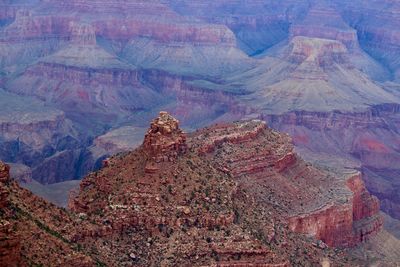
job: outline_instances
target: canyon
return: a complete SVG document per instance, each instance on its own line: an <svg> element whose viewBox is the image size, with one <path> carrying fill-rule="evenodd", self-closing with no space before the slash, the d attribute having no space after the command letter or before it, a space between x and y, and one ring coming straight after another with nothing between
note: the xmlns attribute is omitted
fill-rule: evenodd
<svg viewBox="0 0 400 267"><path fill-rule="evenodd" d="M381 247L379 255L367 245L384 236L395 239L382 229L382 218L379 212L379 201L368 193L361 179L360 173L343 173L343 169L333 172L317 168L304 161L294 151L289 136L268 128L264 122L257 120L218 124L187 134L180 129L179 121L166 112L160 112L159 116L152 121L142 144L137 149L107 158L99 171L90 174L81 181L79 189L71 195L68 210L59 208L23 189L10 178L10 167L0 162L1 204L2 209L0 235L6 242L0 242L1 263L14 262L23 266L28 264L86 266L107 266L124 265L147 266L174 266L179 265L204 266L268 266L266 267L328 264L337 265L357 265L367 263L369 259L357 254L362 249L365 255L373 256L378 262L387 266L395 264L396 252ZM400 243L393 241L390 245L397 253Z"/></svg>
<svg viewBox="0 0 400 267"><path fill-rule="evenodd" d="M266 122L269 127L289 134L295 146L294 150L276 160L275 169L284 174L287 163L300 172L303 167L298 155L315 165L335 173L335 188L323 189L355 197L346 204L321 197L319 205L311 207L305 199L303 210L314 215L286 214L290 229L300 232L310 232L329 245L351 245L378 231L382 224L380 217L372 216L368 212L378 213L377 199L368 197L364 187L380 200L380 209L396 224L400 218L399 116L400 86L399 4L394 1L292 0L282 3L266 0L255 1L233 0L203 1L169 0L60 1L52 0L6 1L0 2L0 159L11 165L12 175L23 186L60 205L66 206L68 190L77 186L79 179L103 166L105 160L115 154L132 150L140 145L148 123L161 110L166 110L180 119L183 130L191 132L202 127L241 120L258 119ZM265 158L273 157L250 149L255 157L217 167L241 181L241 176L254 177L260 185L274 188L264 179L270 175ZM226 151L217 157L210 156L228 141L233 144L243 142L237 135L212 138L208 140L199 153L213 161L228 162ZM326 217L336 213L335 226L328 225ZM336 228L344 235L342 240L332 240ZM261 199L263 191L254 184L246 190L255 190ZM157 168L149 164L147 172L158 172ZM325 233L318 225L325 225L330 233ZM395 236L399 234L395 227L389 227ZM64 188L63 194L50 194ZM354 204L359 211L352 215ZM323 184L328 182L318 174ZM379 233L375 240L382 239Z"/></svg>

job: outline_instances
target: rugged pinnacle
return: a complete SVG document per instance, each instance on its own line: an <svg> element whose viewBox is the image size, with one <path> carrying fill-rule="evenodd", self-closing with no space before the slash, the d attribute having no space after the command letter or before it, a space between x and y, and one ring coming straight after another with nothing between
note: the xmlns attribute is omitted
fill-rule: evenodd
<svg viewBox="0 0 400 267"><path fill-rule="evenodd" d="M10 169L9 166L1 161L0 162L0 183L4 184L6 183L10 180L9 169Z"/></svg>
<svg viewBox="0 0 400 267"><path fill-rule="evenodd" d="M187 148L186 141L186 137L182 130L179 127L179 121L166 112L160 112L158 117L153 120L150 127L145 136L143 147L149 159L157 163L162 162L173 161L180 155L186 152Z"/></svg>
<svg viewBox="0 0 400 267"><path fill-rule="evenodd" d="M9 166L1 161L0 162L0 208L2 208L2 209L8 206L8 200L9 191L8 191L6 186L8 183L10 179L9 170Z"/></svg>

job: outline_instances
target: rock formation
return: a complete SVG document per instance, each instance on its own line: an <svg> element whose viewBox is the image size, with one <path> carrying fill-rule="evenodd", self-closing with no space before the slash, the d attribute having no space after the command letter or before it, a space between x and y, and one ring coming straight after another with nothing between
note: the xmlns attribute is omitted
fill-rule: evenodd
<svg viewBox="0 0 400 267"><path fill-rule="evenodd" d="M351 265L364 260L350 256L351 250L332 249L326 246L355 246L372 238L381 230L378 201L366 191L359 174L342 175L317 169L304 161L294 152L288 135L281 134L267 127L264 122L255 120L216 125L185 135L179 127L179 122L166 112L162 112L153 120L141 147L109 158L102 169L85 177L80 184L80 190L71 195L68 212L42 200L10 180L8 166L0 163L1 201L1 221L8 221L0 232L8 242L0 245L0 256L7 265L20 261L22 265L29 263L47 265L91 266L102 265L174 266L181 265L202 266L249 266L284 267L296 265L317 265L326 262L335 265ZM149 170L149 163L156 167Z"/></svg>
<svg viewBox="0 0 400 267"><path fill-rule="evenodd" d="M174 118L166 112L162 111L157 118L152 121L150 128L147 132L143 143L143 147L150 158L156 161L172 161L179 155L183 154L187 149L186 140L186 136L179 127L179 121Z"/></svg>
<svg viewBox="0 0 400 267"><path fill-rule="evenodd" d="M9 170L9 166L5 164L2 162L0 162L0 181L1 185L0 200L0 208L4 209L8 204L8 196L9 194L7 190L6 191L6 186L10 181Z"/></svg>
<svg viewBox="0 0 400 267"><path fill-rule="evenodd" d="M263 118L274 128L292 134L297 148L305 155L332 166L345 165L362 170L362 176L368 189L381 200L381 209L400 219L398 187L399 136L398 131L400 63L399 3L391 0L377 1L351 1L337 0L315 1L292 0L283 2L261 1L206 0L202 1L176 0L151 1L133 0L49 1L1 1L0 10L0 86L8 91L41 99L48 106L56 106L50 113L57 116L26 127L16 126L14 117L1 126L1 159L15 163L21 163L32 167L33 178L43 183L51 183L79 177L98 166L110 153L96 150L91 142L111 129L127 125L146 127L147 120L152 117L161 109L179 115L183 126L193 129L216 122L233 121L245 118ZM287 162L295 162L293 155L283 155L275 168L284 173ZM38 114L30 105L26 105L26 114ZM80 133L72 133L69 119ZM32 139L25 134L35 132ZM19 128L24 134L14 134ZM7 100L16 98L8 95Z"/></svg>
<svg viewBox="0 0 400 267"><path fill-rule="evenodd" d="M376 198L371 197L363 186L359 174L350 177L330 174L315 168L301 160L294 152L288 136L280 134L270 129L261 121L238 122L234 124L220 124L185 135L179 128L178 121L166 112L162 112L152 123L141 147L132 152L111 157L103 169L86 177L81 183L80 190L70 201L70 208L75 212L84 214L102 226L82 231L76 234L74 241L91 246L96 242L94 237L108 240L112 246L122 248L111 251L104 247L100 249L101 261L111 264L116 257L122 262L136 261L145 265L159 265L158 253L175 253L179 260L173 256L163 257L162 263L168 265L184 264L207 265L216 260L224 266L264 264L268 266L283 266L305 262L319 263L321 258L309 255L321 255L317 247L291 231L309 235L321 240L331 246L355 246L361 242L366 242L381 230L382 223ZM150 247L146 252L130 247L129 256L121 249L133 239ZM300 247L313 251L307 255L296 254L296 258L289 258ZM251 236L241 236L240 229L249 229ZM276 244L276 249L266 248L263 244ZM223 238L217 234L216 228L225 233ZM119 240L121 232L126 234L126 240ZM140 237L133 229L141 229ZM341 260L331 259L333 263Z"/></svg>
<svg viewBox="0 0 400 267"><path fill-rule="evenodd" d="M64 211L42 200L26 190L19 187L15 182L11 180L9 172L9 166L0 161L0 266L26 266L30 264L45 265L94 266L94 261L77 250L74 245L67 240L66 233L72 224L71 217Z"/></svg>
<svg viewBox="0 0 400 267"><path fill-rule="evenodd" d="M20 96L6 92L0 88L0 158L7 162L15 162L25 165L15 169L14 175L17 180L24 180L24 176L28 182L32 177L42 182L54 182L60 179L69 179L76 178L72 169L70 173L63 172L66 175L60 175L60 169L53 165L53 168L57 174L42 171L50 166L46 163L46 159L51 158L61 151L71 151L75 150L78 155L80 148L79 136L71 121L67 119L65 113L52 107L47 106L43 102L33 98ZM76 164L78 156L64 163L70 167Z"/></svg>
<svg viewBox="0 0 400 267"><path fill-rule="evenodd" d="M327 179L325 172L320 172L304 163L292 150L288 136L279 136L265 130L265 123L254 121L246 124L239 124L234 127L216 127L198 136L207 143L209 139L214 146L212 150L208 144L206 149L200 147L199 151L213 152L215 148L219 147L217 157L212 160L221 163L219 168L229 173L241 181L239 185L244 187L248 191L257 193L261 204L265 195L269 195L269 203L276 203L288 218L290 230L312 235L323 241L330 246L353 246L365 240L379 232L382 226L382 220L379 214L379 207L378 200L367 192L359 174L343 175L344 179L332 177ZM233 144L241 144L242 150L235 150L234 145L224 145L224 143ZM276 194L280 196L279 200L273 198ZM275 140L270 144L268 140Z"/></svg>
<svg viewBox="0 0 400 267"><path fill-rule="evenodd" d="M322 1L320 2L322 3L316 2L308 12L305 19L291 26L289 36L290 39L296 36L304 36L325 39L336 40L345 45L348 49L357 48L358 46L357 34L356 30L347 25L342 18L339 12Z"/></svg>
<svg viewBox="0 0 400 267"><path fill-rule="evenodd" d="M400 158L396 151L398 147L396 129L399 115L397 105L381 105L364 112L345 113L341 112L291 112L278 116L272 115L263 117L274 127L289 133L293 138L295 143L308 158L319 162L324 165L338 166L361 169L366 186L372 193L380 198L382 209L398 218L398 198L395 192L397 188L396 178L398 170L396 163ZM343 140L343 127L345 130L346 140ZM311 140L325 140L322 144ZM378 131L375 129L383 129Z"/></svg>
<svg viewBox="0 0 400 267"><path fill-rule="evenodd" d="M8 187L11 182L9 171L9 166L0 161L0 207L2 215L0 221L0 266L6 266L8 262L8 264L12 264L17 265L21 263L21 241L20 237L16 234L14 230L14 226L13 222L4 217L4 213L6 213L8 208L10 204L9 197L10 193Z"/></svg>

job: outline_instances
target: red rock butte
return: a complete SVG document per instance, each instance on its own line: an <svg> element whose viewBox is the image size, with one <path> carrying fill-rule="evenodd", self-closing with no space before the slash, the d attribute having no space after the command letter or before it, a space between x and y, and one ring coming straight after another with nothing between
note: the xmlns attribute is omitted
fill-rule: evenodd
<svg viewBox="0 0 400 267"><path fill-rule="evenodd" d="M145 136L143 144L145 151L149 158L157 162L174 161L178 155L184 154L187 149L186 141L186 137L182 130L179 127L179 121L166 112L161 110L158 117L152 121L151 125Z"/></svg>

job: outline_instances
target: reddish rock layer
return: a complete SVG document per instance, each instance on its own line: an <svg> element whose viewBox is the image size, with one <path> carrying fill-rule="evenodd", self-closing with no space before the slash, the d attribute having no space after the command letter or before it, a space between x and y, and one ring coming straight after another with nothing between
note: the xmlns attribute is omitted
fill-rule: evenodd
<svg viewBox="0 0 400 267"><path fill-rule="evenodd" d="M383 221L379 214L379 203L376 197L371 196L367 191L361 179L361 175L357 174L350 177L346 183L353 193L353 198L347 203L341 205L335 204L329 205L317 210L309 212L309 214L302 214L289 218L289 227L294 231L314 235L330 246L353 246L366 241L372 236L374 236L382 229Z"/></svg>
<svg viewBox="0 0 400 267"><path fill-rule="evenodd" d="M0 266L28 266L33 265L62 266L94 266L94 261L77 249L69 240L69 235L73 233L73 224L72 219L68 213L42 200L26 190L19 187L15 182L10 180L9 171L9 167L0 161L0 207L1 211L0 216Z"/></svg>
<svg viewBox="0 0 400 267"><path fill-rule="evenodd" d="M144 139L143 146L145 150L149 157L157 162L162 161L173 161L179 155L183 154L187 149L186 140L186 136L179 127L179 121L174 118L166 112L160 112L159 117L152 121L150 128L147 132Z"/></svg>
<svg viewBox="0 0 400 267"><path fill-rule="evenodd" d="M353 193L353 217L354 221L358 221L378 214L379 210L379 203L378 199L370 194L365 187L364 183L361 177L361 174L358 174L351 177L346 181L347 185Z"/></svg>
<svg viewBox="0 0 400 267"><path fill-rule="evenodd" d="M399 171L398 164L400 157L398 152L399 146L399 136L396 130L399 124L399 107L395 104L379 105L364 112L326 112L292 112L281 115L272 115L264 117L270 125L292 135L297 146L313 160L320 161L327 165L345 166L351 168L362 168L363 178L369 191L380 199L382 209L393 217L399 217L399 199L397 193L398 184L397 179ZM319 156L312 156L313 152Z"/></svg>
<svg viewBox="0 0 400 267"><path fill-rule="evenodd" d="M346 238L356 229L360 236L354 243L363 241L380 229L375 212L378 208L374 199L370 197L355 176L347 182L352 191L345 189L345 181L315 168L301 160L294 152L288 136L280 134L270 129L261 121L238 122L233 124L218 125L198 131L188 136L179 129L178 121L165 112L161 112L158 118L153 121L141 147L129 153L120 154L109 159L103 169L84 178L77 193L70 199L71 212L66 212L47 203L20 188L14 183L8 183L5 187L9 202L5 202L7 212L1 214L2 218L11 221L17 232L15 249L21 248L22 262L30 261L36 264L50 265L93 266L97 264L113 265L166 266L277 266L282 267L308 264L317 265L329 258L328 262L341 265L351 262L343 251L315 246L315 238L319 238L330 244L339 245L351 245ZM314 236L310 238L291 231L293 217L303 217L303 221L293 230ZM314 222L327 226L315 232L310 227ZM8 167L0 168L1 177L8 177ZM4 255L15 255L12 249L6 249ZM367 205L375 205L373 211L368 211ZM148 162L156 167L149 171ZM17 240L24 240L20 247ZM15 217L9 216L13 212L17 213Z"/></svg>
<svg viewBox="0 0 400 267"><path fill-rule="evenodd" d="M9 263L15 264L17 267L21 262L21 238L17 235L13 229L14 224L5 218L3 218L4 214L0 219L0 266L5 266ZM1 212L3 215L10 204L9 197L9 191L6 187L11 183L9 172L9 166L0 161L0 206Z"/></svg>
<svg viewBox="0 0 400 267"><path fill-rule="evenodd" d="M202 154L206 152L216 154L213 160L219 163L218 168L223 171L229 173L241 181L239 185L256 195L264 206L269 207L262 199L267 195L274 196L270 201L274 203L279 202L279 206L289 221L289 227L292 231L311 235L325 242L330 246L353 246L365 240L379 232L382 227L382 218L378 215L379 207L378 200L367 192L359 174L353 175L348 178L344 179L327 176L327 174L307 165L294 153L288 137L273 137L275 133L267 131L264 123L255 121L232 126L222 126L210 128L195 135L194 140L200 139L204 142L204 146L200 146L198 150ZM238 150L235 149L235 145L242 147ZM273 139L274 143L267 141ZM271 200L278 196L275 201Z"/></svg>
<svg viewBox="0 0 400 267"><path fill-rule="evenodd" d="M7 207L8 203L8 197L9 193L6 189L6 185L10 182L9 167L8 165L0 161L0 181L1 185L0 190L0 208L4 208Z"/></svg>
<svg viewBox="0 0 400 267"><path fill-rule="evenodd" d="M98 222L99 226L88 229L83 229L73 237L74 241L90 246L95 245L97 239L106 240L116 248L110 252L106 247L100 248L101 261L110 264L117 258L123 263L130 260L124 253L123 247L128 247L136 260L145 265L158 264L159 260L156 255L162 252L165 265L180 265L229 266L289 266L295 262L312 262L317 265L320 261L319 256L305 256L292 252L299 246L307 247L316 255L322 253L302 238L291 239L294 234L288 231L285 224L289 210L289 199L282 196L282 187L269 194L287 205L284 211L269 203L262 201L261 196L266 196L266 191L256 191L277 181L285 183L288 190L297 190L298 194L312 202L314 195L303 187L297 189L285 180L288 172L298 173L292 169L306 167L291 150L288 136L283 136L267 128L262 121L254 121L223 125L219 125L196 132L186 137L178 127L178 121L165 112L161 112L159 117L153 121L141 147L133 152L108 159L105 167L98 173L89 175L82 181L80 191L70 201L70 208ZM130 246L131 239L139 243L150 243L148 251ZM264 244L275 243L281 246L286 242L288 247L282 250L267 248ZM261 181L260 177L265 177L266 185L253 187L252 179ZM243 234L244 229L249 229L251 235ZM309 176L307 168L302 170L305 176ZM140 237L133 229L141 229ZM289 255L297 255L295 259L289 259ZM127 237L120 241L122 232ZM313 174L320 174L317 170L312 170ZM174 250L176 256L168 256ZM247 208L254 205L254 211ZM257 149L261 154L254 153Z"/></svg>

